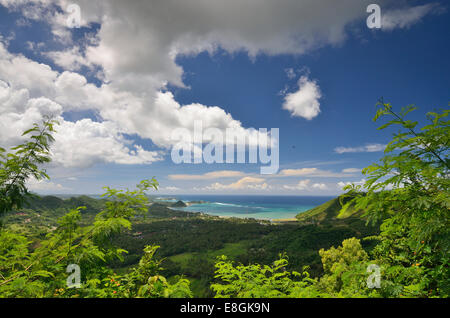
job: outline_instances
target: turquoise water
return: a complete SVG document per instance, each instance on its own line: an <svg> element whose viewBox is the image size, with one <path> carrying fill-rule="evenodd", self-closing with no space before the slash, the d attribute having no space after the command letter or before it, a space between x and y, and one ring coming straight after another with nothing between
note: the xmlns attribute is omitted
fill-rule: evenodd
<svg viewBox="0 0 450 318"><path fill-rule="evenodd" d="M254 196L198 195L177 195L175 199L169 201L181 200L187 203L193 201L206 201L206 203L194 204L184 208L175 208L178 210L193 212L200 212L215 216L230 217L251 218L269 220L275 219L294 218L298 213L306 211L312 208L332 199L334 197L290 196Z"/></svg>

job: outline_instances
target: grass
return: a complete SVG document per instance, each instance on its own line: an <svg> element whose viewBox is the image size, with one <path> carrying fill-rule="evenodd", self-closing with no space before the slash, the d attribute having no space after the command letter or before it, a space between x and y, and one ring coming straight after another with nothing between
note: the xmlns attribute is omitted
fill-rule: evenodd
<svg viewBox="0 0 450 318"><path fill-rule="evenodd" d="M344 212L341 212L342 206L340 196L324 203L305 212L299 213L296 217L297 220L303 222L313 221L320 222L329 220L334 219L344 219L353 216L360 216L362 211L358 211L351 206ZM344 199L344 203L348 202L349 198Z"/></svg>

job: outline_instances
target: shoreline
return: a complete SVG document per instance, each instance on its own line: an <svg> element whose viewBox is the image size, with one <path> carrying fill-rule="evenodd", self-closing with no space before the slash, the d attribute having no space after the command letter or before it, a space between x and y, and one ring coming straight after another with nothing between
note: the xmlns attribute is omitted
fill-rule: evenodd
<svg viewBox="0 0 450 318"><path fill-rule="evenodd" d="M176 211L194 213L201 215L203 215L224 219L232 219L237 218L235 219L252 220L261 221L265 222L269 222L273 224L291 224L299 221L294 217L292 218L283 218L271 219L267 219L252 217L241 217L235 216L219 215L211 214L207 212L201 211L186 211L181 208L173 207L167 207L169 208Z"/></svg>
<svg viewBox="0 0 450 318"><path fill-rule="evenodd" d="M293 224L298 222L297 215L300 213L305 212L315 207L317 203L313 205L301 206L294 210L288 207L286 210L281 210L277 209L273 211L267 211L255 213L248 213L250 214L235 212L237 213L229 213L224 211L225 216L218 211L216 213L209 211L208 206L203 206L201 205L214 203L214 201L209 201L198 198L191 201L189 200L184 201L180 198L172 197L167 200L162 200L158 197L158 201L162 202L166 202L167 206L174 210L184 212L199 213L207 216L216 217L224 219L228 219L232 218L241 219L254 220L262 222L268 222L272 224ZM181 204L177 206L174 204ZM228 204L236 206L235 204ZM197 205L199 209L196 209ZM171 203L169 204L169 199Z"/></svg>

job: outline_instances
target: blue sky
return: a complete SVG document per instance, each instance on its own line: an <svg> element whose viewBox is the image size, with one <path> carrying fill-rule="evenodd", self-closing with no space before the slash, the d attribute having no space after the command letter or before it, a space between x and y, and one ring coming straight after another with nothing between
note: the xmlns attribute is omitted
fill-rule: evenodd
<svg viewBox="0 0 450 318"><path fill-rule="evenodd" d="M289 11L298 9L297 17L278 8L270 11L274 3L263 1L262 7L245 9L222 20L214 14L236 12L237 4L233 1L218 10L218 1L200 8L197 1L186 1L184 5L191 11L137 2L123 7L113 2L97 6L87 1L78 1L82 28L70 28L65 24L68 14L66 1L31 1L14 5L4 0L0 4L0 96L1 142L7 146L18 141L19 131L49 111L62 120L54 147L54 161L48 168L52 181L30 181L30 188L41 193L100 193L103 186L132 187L142 179L155 176L161 185L160 194L239 194L332 195L340 193L343 184L363 180L360 170L381 157L384 144L389 142L392 131L378 131L372 120L377 100L382 97L396 107L415 104L420 108L410 117L422 121L426 112L446 108L449 102L450 62L448 58L450 21L447 2L443 1L379 1L384 25L381 29L369 29L366 24L367 13L363 4L350 1L335 9L331 1L297 3L285 1ZM279 169L276 175L260 175L260 163L224 164L174 164L170 155L172 145L169 136L175 128L191 129L193 120L202 120L207 127L233 128L246 135L249 128L279 128ZM274 19L265 21L254 15L258 10ZM310 116L295 115L293 108L301 113L315 109ZM291 110L285 108L289 96L294 97ZM150 17L140 14L147 9Z"/></svg>

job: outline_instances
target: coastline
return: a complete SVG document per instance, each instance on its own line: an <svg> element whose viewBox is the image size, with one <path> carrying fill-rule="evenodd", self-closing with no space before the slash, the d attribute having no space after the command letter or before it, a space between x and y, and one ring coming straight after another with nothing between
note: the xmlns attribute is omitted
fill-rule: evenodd
<svg viewBox="0 0 450 318"><path fill-rule="evenodd" d="M179 195L181 196L161 197L155 198L154 203L159 203L176 210L186 212L201 213L210 216L224 218L228 218L251 219L264 222L269 222L273 224L292 224L298 221L296 217L299 213L308 211L334 198L335 197L324 196L320 197L314 196L257 196L231 195L227 196L223 195L206 196L194 195Z"/></svg>
<svg viewBox="0 0 450 318"><path fill-rule="evenodd" d="M237 218L235 219L250 220L254 220L264 222L269 222L273 224L291 224L299 221L295 218L278 218L270 219L266 218L248 217L229 216L227 215L219 215L211 214L207 212L203 211L187 211L191 213L197 213L201 215L223 219L232 219ZM180 207L168 207L168 208L177 211L184 212L188 212ZM189 206L186 202L185 205Z"/></svg>

